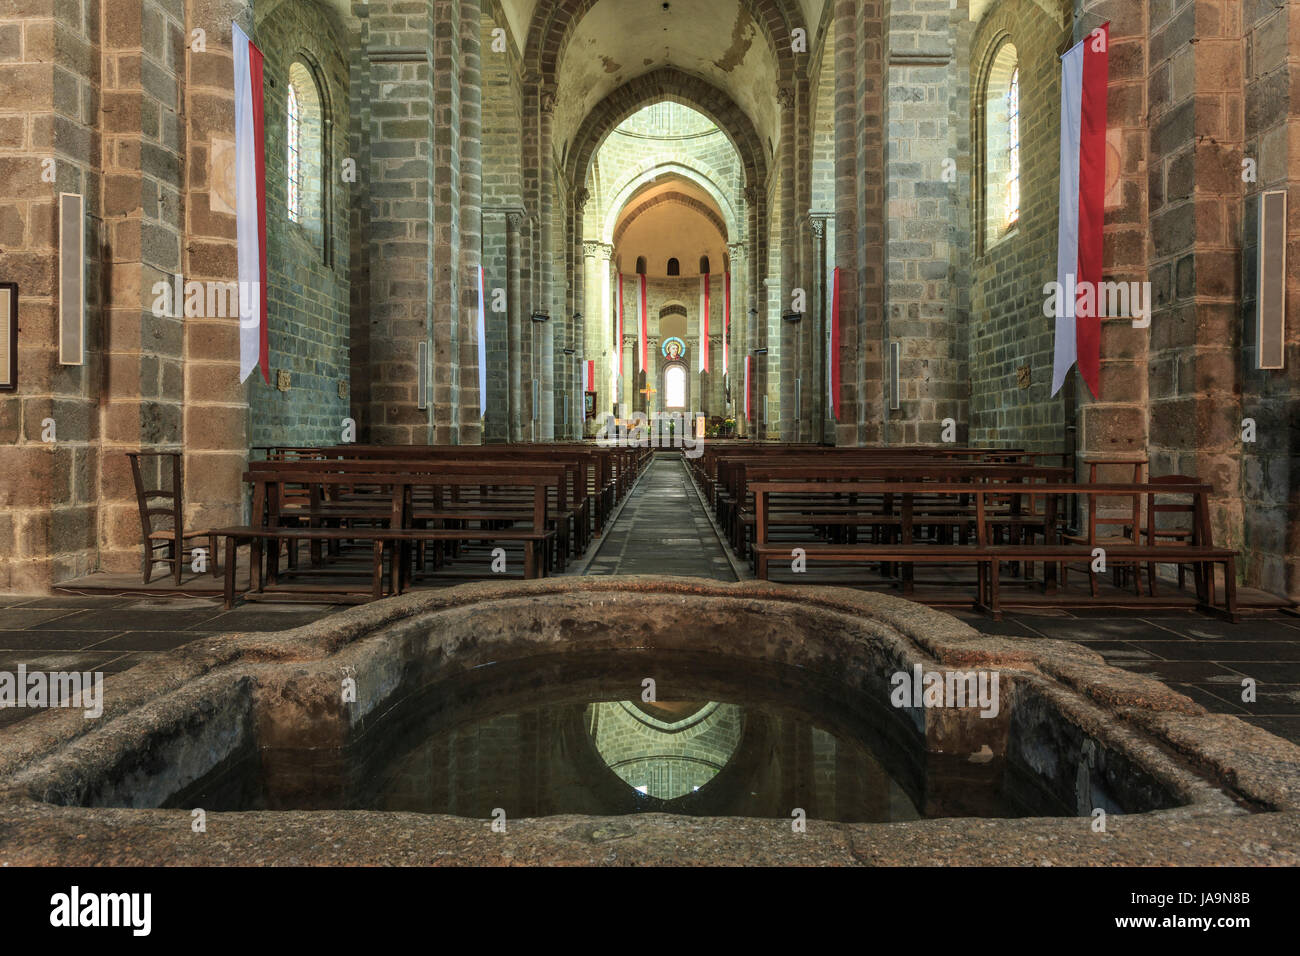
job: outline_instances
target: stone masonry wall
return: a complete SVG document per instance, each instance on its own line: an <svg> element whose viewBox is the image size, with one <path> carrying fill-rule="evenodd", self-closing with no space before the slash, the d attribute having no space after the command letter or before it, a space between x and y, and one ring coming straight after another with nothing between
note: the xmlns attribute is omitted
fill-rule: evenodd
<svg viewBox="0 0 1300 956"><path fill-rule="evenodd" d="M251 386L250 444L255 445L334 443L340 439L341 420L349 414L349 273L350 239L346 191L355 187L341 180L342 159L349 155L347 144L349 93L345 41L328 12L303 0L288 0L258 23L256 39L265 56L266 173L268 184L267 206L269 347L272 382L268 387L255 373ZM329 137L320 153L320 196L325 208L323 237L314 236L304 223L291 222L287 213L286 101L290 64L306 63L314 74ZM277 373L284 371L290 376L287 390L278 388ZM304 169L315 160L306 156Z"/></svg>
<svg viewBox="0 0 1300 956"><path fill-rule="evenodd" d="M1044 285L1056 279L1056 252L1059 198L1060 76L1059 53L1070 37L1070 25L1051 18L1035 0L1004 0L987 13L977 26L971 48L972 149L977 175L973 176L974 240L978 245L973 264L969 337L971 424L969 440L978 444L999 444L1041 451L1061 451L1066 423L1065 393L1051 397L1054 337L1054 321L1043 315ZM1004 41L1013 44L1017 52L1020 83L1020 153L1021 185L1019 222L996 240L984 241L986 218L998 212L985 209L982 195L985 136L983 104L989 65Z"/></svg>

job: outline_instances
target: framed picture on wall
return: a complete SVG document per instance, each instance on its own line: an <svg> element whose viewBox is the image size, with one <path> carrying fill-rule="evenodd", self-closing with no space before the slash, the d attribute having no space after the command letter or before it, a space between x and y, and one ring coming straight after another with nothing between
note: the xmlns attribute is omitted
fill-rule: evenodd
<svg viewBox="0 0 1300 956"><path fill-rule="evenodd" d="M17 382L18 288L15 282L0 282L0 392L17 390Z"/></svg>
<svg viewBox="0 0 1300 956"><path fill-rule="evenodd" d="M584 398L584 412L586 420L594 420L596 416L596 401L597 393L594 391L586 391Z"/></svg>

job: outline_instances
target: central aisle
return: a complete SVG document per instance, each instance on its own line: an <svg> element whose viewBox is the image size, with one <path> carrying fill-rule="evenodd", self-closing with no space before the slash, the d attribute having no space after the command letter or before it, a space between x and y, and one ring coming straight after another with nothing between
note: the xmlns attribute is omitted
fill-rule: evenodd
<svg viewBox="0 0 1300 956"><path fill-rule="evenodd" d="M658 458L651 463L630 495L625 505L602 539L586 573L595 575L642 574L691 576L734 582L737 578L680 459Z"/></svg>

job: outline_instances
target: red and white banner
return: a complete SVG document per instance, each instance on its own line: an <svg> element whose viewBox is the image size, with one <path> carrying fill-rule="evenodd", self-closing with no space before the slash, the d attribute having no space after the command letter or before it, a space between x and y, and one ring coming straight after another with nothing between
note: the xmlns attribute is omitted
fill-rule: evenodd
<svg viewBox="0 0 1300 956"><path fill-rule="evenodd" d="M701 275L700 306L701 314L700 327L700 357L699 372L708 372L709 336L710 289L710 274L706 272Z"/></svg>
<svg viewBox="0 0 1300 956"><path fill-rule="evenodd" d="M267 320L267 271L265 161L263 85L263 55L237 25L232 25L235 107L235 175L238 276L240 287L240 382L244 381L259 365L265 381L269 385L269 362Z"/></svg>
<svg viewBox="0 0 1300 956"><path fill-rule="evenodd" d="M840 358L841 338L840 311L840 268L835 268L833 272L831 315L830 372L828 379L830 386L830 402L834 420L838 421L840 416L841 368Z"/></svg>
<svg viewBox="0 0 1300 956"><path fill-rule="evenodd" d="M638 275L639 283L638 310L639 324L639 371L643 372L647 371L647 357L648 327L646 277L643 273Z"/></svg>
<svg viewBox="0 0 1300 956"><path fill-rule="evenodd" d="M1059 393L1071 366L1077 362L1080 374L1094 397L1099 397L1100 323L1095 292L1102 279L1106 146L1109 22L1096 30L1062 56L1062 87L1058 240L1057 305L1052 395Z"/></svg>
<svg viewBox="0 0 1300 956"><path fill-rule="evenodd" d="M586 391L595 391L596 387L595 378L595 360L588 360L586 363Z"/></svg>
<svg viewBox="0 0 1300 956"><path fill-rule="evenodd" d="M724 330L722 348L722 370L724 375L728 374L729 362L729 343L731 312L731 275L729 271L724 273L724 296L725 300L724 319Z"/></svg>

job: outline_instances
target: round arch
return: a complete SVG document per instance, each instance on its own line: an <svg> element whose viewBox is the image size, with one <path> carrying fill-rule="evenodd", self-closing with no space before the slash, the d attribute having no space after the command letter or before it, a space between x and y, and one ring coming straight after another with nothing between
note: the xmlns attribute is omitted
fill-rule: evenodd
<svg viewBox="0 0 1300 956"><path fill-rule="evenodd" d="M613 242L613 234L623 210L642 188L671 177L677 177L690 182L707 192L714 201L721 213L724 226L724 236L732 237L728 241L738 241L743 231L741 227L743 220L731 200L717 184L717 173L700 164L696 166L672 161L643 170L631 171L613 191L604 221L600 225L599 233L603 242L609 243Z"/></svg>
<svg viewBox="0 0 1300 956"><path fill-rule="evenodd" d="M620 223L613 234L610 245L618 245L622 236L635 220L656 207L666 204L680 205L700 214L717 230L723 241L724 246L730 242L727 224L709 207L695 198L679 192L671 192L658 195L635 206L624 216L620 217Z"/></svg>
<svg viewBox="0 0 1300 956"><path fill-rule="evenodd" d="M587 180L592 159L610 133L627 118L646 105L666 101L679 103L705 115L728 137L741 159L746 186L761 187L765 181L767 164L760 139L751 119L725 91L702 79L672 68L662 68L629 81L613 91L592 110L580 125L569 153L567 173L570 182L581 183Z"/></svg>

